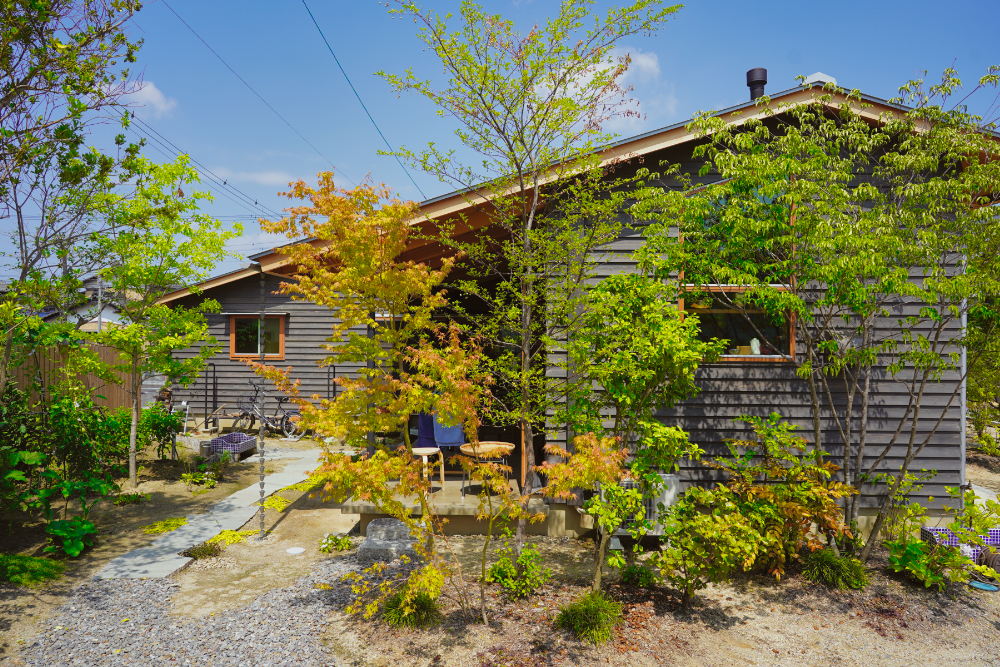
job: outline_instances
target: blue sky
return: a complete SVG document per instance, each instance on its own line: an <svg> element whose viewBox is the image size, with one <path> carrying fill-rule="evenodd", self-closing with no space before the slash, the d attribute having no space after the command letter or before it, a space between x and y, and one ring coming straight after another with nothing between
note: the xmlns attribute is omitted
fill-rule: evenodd
<svg viewBox="0 0 1000 667"><path fill-rule="evenodd" d="M300 0L167 0L172 8L325 157L321 157L245 87L160 0L149 2L136 17L131 32L146 41L133 72L142 76L147 86L133 101L140 120L261 205L279 211L289 203L276 195L290 179L310 179L333 163L339 172L356 183L366 176L391 185L405 198L423 198L393 158L376 154L384 145L331 57ZM989 65L1000 63L1000 44L994 29L995 3L982 2L869 2L691 2L654 37L626 39L621 45L633 55L632 84L646 118L620 128L625 137L688 119L699 110L723 108L749 99L744 72L753 67L767 67L770 93L793 87L795 75L822 71L837 78L839 84L881 97L895 96L898 86L926 69L935 81L943 68L955 63L967 84L979 78ZM425 78L439 76L441 70L416 36L414 23L390 17L384 5L368 0L345 2L306 0L370 112L391 144L417 149L433 141L444 147L455 146L447 119L437 118L431 105L416 97L397 97L374 71L402 72L408 65ZM219 193L207 211L227 221L244 221L244 238L231 249L247 255L275 245L253 221L252 205L240 205ZM486 8L509 17L525 30L556 11L556 0L486 1ZM428 198L444 193L452 188L416 172L412 176ZM440 0L424 6L455 12L458 1ZM150 145L145 154L160 162L168 156ZM107 131L97 131L92 140L99 145L107 139ZM235 268L240 262L230 260L219 271ZM599 12L612 3L600 1L596 7Z"/></svg>

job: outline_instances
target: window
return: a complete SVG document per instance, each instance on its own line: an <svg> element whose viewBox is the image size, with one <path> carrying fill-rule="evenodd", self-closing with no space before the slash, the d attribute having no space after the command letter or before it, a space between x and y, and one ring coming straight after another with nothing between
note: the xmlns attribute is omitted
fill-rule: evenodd
<svg viewBox="0 0 1000 667"><path fill-rule="evenodd" d="M230 358L260 357L259 336L260 318L248 316L232 316L230 323ZM266 359L284 360L284 316L266 316L264 322L263 351Z"/></svg>
<svg viewBox="0 0 1000 667"><path fill-rule="evenodd" d="M782 322L776 321L763 311L748 307L744 312L733 307L729 302L738 302L741 293L725 290L726 299L710 294L700 298L686 299L683 306L686 313L697 314L700 325L699 339L706 341L715 338L729 340L720 361L783 361L782 353L790 356L794 355L794 320L788 317Z"/></svg>

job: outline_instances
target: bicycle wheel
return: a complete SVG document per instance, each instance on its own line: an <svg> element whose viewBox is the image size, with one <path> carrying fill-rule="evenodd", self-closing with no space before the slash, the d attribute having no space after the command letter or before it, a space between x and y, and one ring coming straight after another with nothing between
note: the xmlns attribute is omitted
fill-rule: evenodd
<svg viewBox="0 0 1000 667"><path fill-rule="evenodd" d="M300 425L301 416L299 412L296 411L287 413L283 416L281 424L282 430L286 438L292 439L301 437L304 433L304 429Z"/></svg>
<svg viewBox="0 0 1000 667"><path fill-rule="evenodd" d="M232 431L234 432L247 433L252 428L254 419L251 414L244 412L237 418L233 424Z"/></svg>

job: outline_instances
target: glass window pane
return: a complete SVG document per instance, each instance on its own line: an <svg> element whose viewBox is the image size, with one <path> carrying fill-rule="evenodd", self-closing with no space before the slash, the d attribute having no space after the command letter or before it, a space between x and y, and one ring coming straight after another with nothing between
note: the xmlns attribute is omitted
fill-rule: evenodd
<svg viewBox="0 0 1000 667"><path fill-rule="evenodd" d="M235 353L241 355L259 355L260 351L258 346L259 318L237 318L235 326ZM264 353L268 355L280 355L280 330L281 320L277 318L266 318L264 325Z"/></svg>
<svg viewBox="0 0 1000 667"><path fill-rule="evenodd" d="M258 354L258 341L259 321L254 319L242 318L235 320L235 344L234 348L236 354L247 354L251 355Z"/></svg>
<svg viewBox="0 0 1000 667"><path fill-rule="evenodd" d="M265 319L264 328L264 354L280 354L280 320L276 318Z"/></svg>
<svg viewBox="0 0 1000 667"><path fill-rule="evenodd" d="M788 352L790 345L789 334L790 330L788 322L776 323L767 314L750 312L746 315L730 308L720 299L701 299L684 310L689 313L697 315L700 323L700 332L699 339L707 341L713 338L728 340L723 354L738 355L751 355L751 340L757 338L760 344L760 355L772 355Z"/></svg>

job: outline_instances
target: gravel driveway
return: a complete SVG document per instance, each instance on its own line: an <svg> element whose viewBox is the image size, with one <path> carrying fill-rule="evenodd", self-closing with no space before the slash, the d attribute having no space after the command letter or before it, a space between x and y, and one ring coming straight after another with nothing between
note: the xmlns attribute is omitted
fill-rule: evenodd
<svg viewBox="0 0 1000 667"><path fill-rule="evenodd" d="M319 641L330 612L346 605L350 594L349 584L340 584L340 576L356 568L352 557L320 562L310 574L297 580L292 586L267 592L248 606L195 619L172 616L169 607L177 585L168 579L95 581L80 587L69 601L40 627L34 643L22 649L14 662L33 667L78 666L131 666L162 665L275 667L334 666L334 657ZM314 588L319 582L333 586L325 590Z"/></svg>

